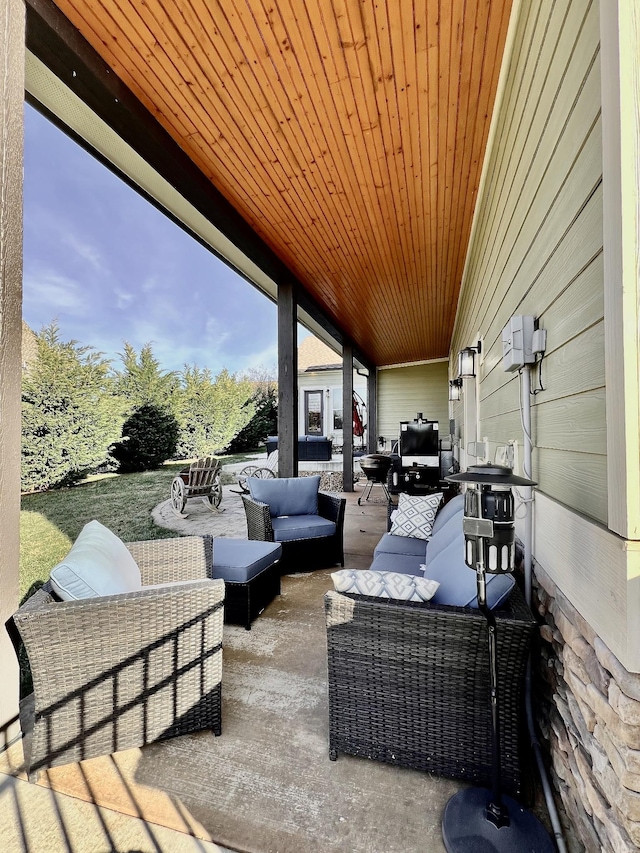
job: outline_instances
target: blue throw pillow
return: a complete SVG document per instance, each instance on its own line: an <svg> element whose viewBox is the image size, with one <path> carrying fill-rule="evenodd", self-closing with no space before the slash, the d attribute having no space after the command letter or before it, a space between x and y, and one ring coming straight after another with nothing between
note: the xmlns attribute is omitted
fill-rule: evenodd
<svg viewBox="0 0 640 853"><path fill-rule="evenodd" d="M320 474L311 477L273 479L247 478L247 484L251 497L255 500L268 504L271 517L299 515L316 515L318 510L318 493L320 481Z"/></svg>
<svg viewBox="0 0 640 853"><path fill-rule="evenodd" d="M477 596L476 573L465 564L463 541L459 539L453 541L436 556L425 569L424 577L438 581L440 585L432 600L433 603L478 608ZM499 608L508 598L515 583L513 574L487 574L486 590L487 604L492 609Z"/></svg>

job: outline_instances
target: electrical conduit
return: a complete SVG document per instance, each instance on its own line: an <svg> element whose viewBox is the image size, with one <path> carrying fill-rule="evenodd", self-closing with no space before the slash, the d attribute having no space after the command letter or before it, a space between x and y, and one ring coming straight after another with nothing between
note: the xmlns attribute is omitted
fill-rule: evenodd
<svg viewBox="0 0 640 853"><path fill-rule="evenodd" d="M528 658L525 685L525 698L527 721L531 747L534 753L557 848L560 853L566 853L567 849L564 839L552 789L545 768L540 744L536 733L532 702L532 685L531 656ZM530 368L526 365L521 371L521 410L524 446L523 463L523 472L525 477L532 479L531 405L530 401L531 381ZM523 501L525 509L524 526L524 554L525 598L530 608L532 603L532 540L533 504L532 487L525 487Z"/></svg>

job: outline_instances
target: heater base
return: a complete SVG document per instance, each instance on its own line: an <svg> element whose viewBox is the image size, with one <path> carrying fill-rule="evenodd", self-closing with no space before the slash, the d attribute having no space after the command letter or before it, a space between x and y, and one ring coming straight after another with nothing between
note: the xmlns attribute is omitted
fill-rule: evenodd
<svg viewBox="0 0 640 853"><path fill-rule="evenodd" d="M492 794L490 790L482 788L470 788L462 791L452 797L445 806L442 822L442 836L447 853L537 853L554 853L555 847L549 835L541 823L531 812L524 809L513 799L507 796L502 796L502 801L509 814L509 826L498 828L486 817L487 806L491 800Z"/></svg>

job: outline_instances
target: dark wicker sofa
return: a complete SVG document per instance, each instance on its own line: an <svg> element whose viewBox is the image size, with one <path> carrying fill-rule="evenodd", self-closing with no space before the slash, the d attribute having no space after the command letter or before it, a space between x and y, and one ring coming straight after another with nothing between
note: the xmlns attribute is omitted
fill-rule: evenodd
<svg viewBox="0 0 640 853"><path fill-rule="evenodd" d="M401 602L329 591L325 596L328 655L329 723L330 756L334 761L340 751L486 785L491 783L489 676L486 621L477 609L420 603ZM523 788L521 749L524 718L523 695L526 662L535 622L517 586L504 607L496 611L503 781L505 789L517 795Z"/></svg>

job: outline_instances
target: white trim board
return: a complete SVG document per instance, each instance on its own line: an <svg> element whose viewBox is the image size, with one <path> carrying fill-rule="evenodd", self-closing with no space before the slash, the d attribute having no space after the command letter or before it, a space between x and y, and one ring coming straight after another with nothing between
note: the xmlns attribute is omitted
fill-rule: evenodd
<svg viewBox="0 0 640 853"><path fill-rule="evenodd" d="M640 542L625 540L602 525L579 514L539 492L535 492L533 554L535 560L626 668L629 672L640 672L640 620L636 617L640 610Z"/></svg>
<svg viewBox="0 0 640 853"><path fill-rule="evenodd" d="M640 332L638 328L638 301L640 297L640 173L640 10L637 3L602 0L600 11L602 112L604 282L605 286L605 341L608 481L608 526L629 539L640 539Z"/></svg>
<svg viewBox="0 0 640 853"><path fill-rule="evenodd" d="M403 363L382 365L377 367L377 370L388 370L433 364L445 362L449 361L449 356L412 362L407 362Z"/></svg>

